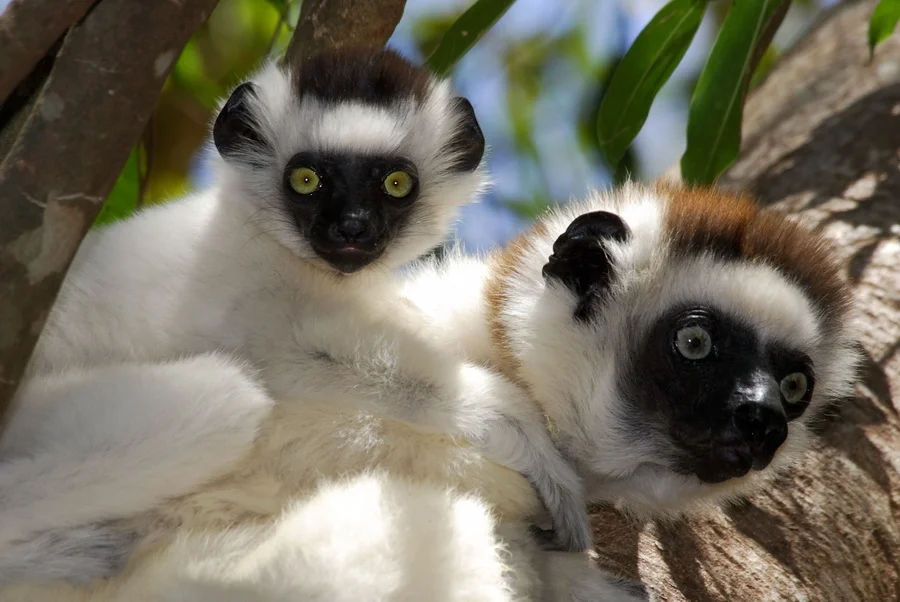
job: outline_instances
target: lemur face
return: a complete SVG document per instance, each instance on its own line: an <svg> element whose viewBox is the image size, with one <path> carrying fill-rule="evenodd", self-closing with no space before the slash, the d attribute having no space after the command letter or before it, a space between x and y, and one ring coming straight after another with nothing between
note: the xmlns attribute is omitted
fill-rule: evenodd
<svg viewBox="0 0 900 602"><path fill-rule="evenodd" d="M695 475L703 482L716 483L743 476L750 471L767 468L779 447L786 441L790 421L801 417L808 406L814 389L814 369L811 358L801 350L789 348L781 342L762 340L755 327L703 303L675 308L657 321L637 350L623 377L623 384L636 411L660 423L672 451L674 470L686 475Z"/></svg>
<svg viewBox="0 0 900 602"><path fill-rule="evenodd" d="M370 157L351 154L306 153L298 153L289 161L284 173L284 191L287 207L295 223L317 255L338 271L352 273L366 266L379 257L403 227L419 194L419 184L416 167L411 161L399 156Z"/></svg>
<svg viewBox="0 0 900 602"><path fill-rule="evenodd" d="M559 209L515 246L503 287L496 295L495 328L520 380L526 384L556 426L561 447L602 498L622 501L634 511L679 512L689 506L746 492L795 459L808 445L810 426L826 406L852 392L857 357L849 325L849 292L822 241L776 213L766 212L742 197L718 192L632 186Z"/></svg>
<svg viewBox="0 0 900 602"><path fill-rule="evenodd" d="M479 167L485 150L484 140L470 102L451 94L446 84L389 51L367 52L343 51L315 56L304 63L292 77L273 65L235 90L220 112L214 127L214 143L227 164L239 171L243 192L261 211L254 219L270 219L267 231L302 258L346 275L378 262L393 268L426 252L444 239L459 206L471 201L484 182Z"/></svg>

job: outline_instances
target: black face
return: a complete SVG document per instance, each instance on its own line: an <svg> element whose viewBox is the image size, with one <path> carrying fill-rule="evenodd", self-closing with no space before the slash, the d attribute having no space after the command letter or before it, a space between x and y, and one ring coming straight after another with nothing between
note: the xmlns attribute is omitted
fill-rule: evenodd
<svg viewBox="0 0 900 602"><path fill-rule="evenodd" d="M378 259L407 223L411 210L420 193L419 177L415 165L408 159L398 156L368 156L350 153L304 152L293 156L283 170L282 183L286 207L301 234L318 256L340 272L351 274ZM339 53L311 61L300 80L301 93L316 96L326 101L355 100L379 106L392 104L405 97L422 98L432 77L427 70L414 68L394 53L382 52L363 57ZM275 149L262 133L255 116L259 101L255 84L245 83L236 88L218 115L213 128L213 137L217 150L227 162L267 170L275 160ZM441 150L454 158L447 174L470 172L479 167L484 151L484 139L470 102L463 98L453 98L452 108L458 123L454 135L442 144ZM353 76L363 72L367 79L356 81Z"/></svg>
<svg viewBox="0 0 900 602"><path fill-rule="evenodd" d="M789 421L801 416L809 404L814 385L813 365L807 356L778 346L761 346L753 329L710 308L699 306L679 309L662 318L651 331L631 363L631 369L623 384L635 411L663 429L677 450L677 471L693 474L705 482L716 483L765 468L787 437Z"/></svg>
<svg viewBox="0 0 900 602"><path fill-rule="evenodd" d="M420 193L416 167L409 161L399 157L375 157L346 154L300 153L290 160L284 170L283 185L288 210L298 228L317 255L340 272L351 273L363 268L379 257L406 222L411 207Z"/></svg>

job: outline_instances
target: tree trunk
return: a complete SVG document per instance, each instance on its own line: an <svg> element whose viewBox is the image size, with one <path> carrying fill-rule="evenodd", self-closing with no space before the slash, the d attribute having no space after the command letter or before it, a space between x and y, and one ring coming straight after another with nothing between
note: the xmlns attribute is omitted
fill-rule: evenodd
<svg viewBox="0 0 900 602"><path fill-rule="evenodd" d="M189 2L159 2L148 0L101 0L93 4L71 0L16 0L0 18L0 50L5 65L0 72L0 172L0 216L0 427L6 407L17 387L70 262L125 163L129 153L155 107L166 77L186 42L213 9L217 0L193 0ZM33 76L14 84L16 78L25 76L43 58ZM61 34L61 43L45 57L45 53Z"/></svg>
<svg viewBox="0 0 900 602"><path fill-rule="evenodd" d="M656 525L632 526L612 509L599 509L594 513L595 527L606 544L600 551L603 565L643 580L660 600L725 601L792 600L829 601L900 600L900 409L891 394L900 384L900 114L900 33L878 48L870 63L866 31L875 1L848 2L829 13L798 47L788 54L750 98L745 113L743 158L723 178L723 185L746 187L765 203L798 216L833 239L845 258L861 309L858 331L866 359L858 394L825 423L820 442L800 465L739 507L668 527Z"/></svg>

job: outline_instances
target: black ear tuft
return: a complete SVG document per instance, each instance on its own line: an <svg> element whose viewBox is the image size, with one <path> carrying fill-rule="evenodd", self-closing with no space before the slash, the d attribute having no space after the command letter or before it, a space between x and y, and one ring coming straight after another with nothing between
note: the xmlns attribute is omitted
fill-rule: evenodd
<svg viewBox="0 0 900 602"><path fill-rule="evenodd" d="M263 149L269 147L259 131L250 108L256 91L253 83L243 83L234 90L216 118L213 128L213 139L218 152L226 159L234 158L253 148Z"/></svg>
<svg viewBox="0 0 900 602"><path fill-rule="evenodd" d="M603 298L613 278L613 267L605 243L626 241L630 235L630 229L619 216L605 211L595 211L578 216L554 243L553 252L542 272L545 279L556 279L578 296L578 303L574 315L578 320L587 320L596 308L597 302Z"/></svg>
<svg viewBox="0 0 900 602"><path fill-rule="evenodd" d="M574 239L585 238L592 239L600 242L604 241L623 242L630 236L630 229L618 215L605 211L595 211L578 216L568 227L565 233L558 238L554 245L554 253L558 250L557 246Z"/></svg>
<svg viewBox="0 0 900 602"><path fill-rule="evenodd" d="M456 134L446 147L445 152L453 153L456 157L456 161L453 167L454 171L469 172L474 171L480 163L483 157L485 149L485 140L471 103L465 97L456 97L453 109L459 122L459 127Z"/></svg>

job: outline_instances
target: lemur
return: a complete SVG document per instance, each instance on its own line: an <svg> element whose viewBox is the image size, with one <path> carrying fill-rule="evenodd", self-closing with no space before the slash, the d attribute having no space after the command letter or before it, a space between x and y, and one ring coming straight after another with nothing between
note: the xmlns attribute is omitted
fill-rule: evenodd
<svg viewBox="0 0 900 602"><path fill-rule="evenodd" d="M615 501L631 512L667 516L746 493L792 462L809 442L809 429L826 407L852 392L857 358L852 338L850 293L824 241L776 212L762 210L748 198L715 190L631 185L556 209L515 242L487 259L455 256L424 265L407 280L405 296L430 317L430 335L471 358L498 366L538 401L557 445L591 487L587 499ZM307 405L280 401L255 448L229 476L119 525L128 533L138 528L146 543L122 579L78 591L65 584L47 589L12 588L0 595L0 601L154 599L237 600L251 592L258 600L280 600L295 595L343 600L369 591L373 600L464 599L474 591L477 599L642 599L640 588L610 578L589 566L583 555L540 550L529 535L528 521L539 502L522 476L488 461L476 449L375 412L325 400Z"/></svg>
<svg viewBox="0 0 900 602"><path fill-rule="evenodd" d="M91 531L89 524L124 516L190 491L226 471L247 453L278 398L313 403L341 399L439 434L464 438L494 460L525 475L548 510L559 548L588 549L591 535L580 483L543 428L537 406L519 389L495 371L447 352L421 334L422 317L400 298L395 269L430 250L447 236L460 206L473 200L486 183L482 165L485 142L470 102L453 94L448 83L390 51L343 50L315 55L291 72L272 63L234 90L217 115L211 134L218 156L212 189L144 210L133 217L90 233L80 248L44 330L0 448L0 584L15 578L87 578L115 572L130 544L111 533ZM90 551L96 539L106 538L104 559Z"/></svg>
<svg viewBox="0 0 900 602"><path fill-rule="evenodd" d="M473 360L492 365L526 388L541 407L558 446L584 479L589 498L615 502L636 515L671 516L747 494L809 447L810 427L823 417L823 410L853 393L859 358L854 336L852 295L828 243L779 212L762 209L749 195L713 188L691 188L661 181L651 186L635 184L557 207L506 248L483 259L452 252L443 261L422 263L406 279L405 295L430 318L429 332Z"/></svg>

